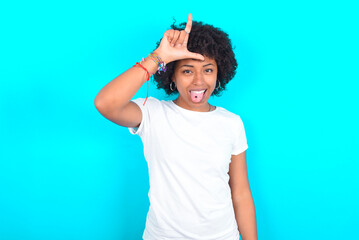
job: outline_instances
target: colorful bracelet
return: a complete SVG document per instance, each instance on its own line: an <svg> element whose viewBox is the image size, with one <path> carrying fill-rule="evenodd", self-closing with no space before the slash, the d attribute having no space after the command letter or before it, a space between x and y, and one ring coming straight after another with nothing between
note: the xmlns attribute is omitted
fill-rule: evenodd
<svg viewBox="0 0 359 240"><path fill-rule="evenodd" d="M166 72L167 68L165 63L161 58L160 56L152 52L150 55L150 58L159 66L158 68L158 72L160 75L160 71ZM143 68L146 72L147 80L147 95L145 100L143 104L143 106L144 106L148 98L148 90L149 86L148 83L150 76L150 74L146 68L142 65L140 64L146 59L142 58L142 62L141 60L140 63L136 62L136 64L132 66L135 67L139 67Z"/></svg>
<svg viewBox="0 0 359 240"><path fill-rule="evenodd" d="M139 67L143 68L146 72L147 80L146 79L147 85L147 95L145 100L143 104L143 106L144 106L147 100L148 96L148 83L150 76L150 75L147 69L139 63L137 61L135 65L132 66L135 67ZM143 58L142 60L144 60Z"/></svg>
<svg viewBox="0 0 359 240"><path fill-rule="evenodd" d="M152 52L150 55L151 59L158 65L159 65L158 70L159 75L160 73L160 71L166 72L167 67L166 66L165 62L160 58L160 56Z"/></svg>

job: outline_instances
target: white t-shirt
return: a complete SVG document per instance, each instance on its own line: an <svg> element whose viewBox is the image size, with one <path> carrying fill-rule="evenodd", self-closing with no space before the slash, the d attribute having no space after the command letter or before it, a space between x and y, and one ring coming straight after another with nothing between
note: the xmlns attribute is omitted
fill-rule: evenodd
<svg viewBox="0 0 359 240"><path fill-rule="evenodd" d="M143 107L144 98L132 99L142 110L142 119L139 128L129 128L130 133L139 135L143 143L145 158L148 164L150 186L149 193L150 207L147 214L146 227L142 236L144 240L239 240L238 226L235 218L232 200L228 174L231 155L240 154L248 148L244 127L241 118L237 115L221 107L209 112L198 112L185 109L177 105L171 100L159 100L150 96Z"/></svg>

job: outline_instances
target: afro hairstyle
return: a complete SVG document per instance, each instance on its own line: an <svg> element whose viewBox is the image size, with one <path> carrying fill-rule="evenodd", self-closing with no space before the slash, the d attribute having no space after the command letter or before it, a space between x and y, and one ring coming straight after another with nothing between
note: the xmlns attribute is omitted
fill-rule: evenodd
<svg viewBox="0 0 359 240"><path fill-rule="evenodd" d="M224 32L220 29L208 24L204 24L199 21L193 21L192 26L187 45L187 49L191 52L198 53L215 60L218 68L217 79L220 83L220 87L213 91L212 95L219 96L222 91L225 90L227 84L235 75L237 67L238 66L228 34ZM167 64L167 68L166 72L161 72L160 74L157 72L152 76L157 85L157 89L164 89L167 95L170 95L178 93L177 87L173 92L170 88L171 79L174 73L175 67L177 61L174 61ZM176 26L174 22L171 26L172 29L177 30L184 30L186 23L182 23ZM162 39L157 42L156 48L158 48Z"/></svg>

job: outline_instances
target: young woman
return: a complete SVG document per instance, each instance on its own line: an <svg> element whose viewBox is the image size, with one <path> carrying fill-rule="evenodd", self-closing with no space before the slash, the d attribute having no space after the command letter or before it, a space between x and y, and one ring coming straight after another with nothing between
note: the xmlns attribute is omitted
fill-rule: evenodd
<svg viewBox="0 0 359 240"><path fill-rule="evenodd" d="M147 57L108 83L98 94L95 99L95 106L102 115L115 123L128 128L131 133L140 136L144 146L144 154L149 167L150 188L149 192L150 208L147 215L146 226L143 236L143 240L175 239L188 240L238 240L240 233L244 240L257 240L255 209L247 177L246 156L247 142L243 122L239 116L221 107L212 105L207 101L211 95L217 95L224 90L227 83L234 77L237 64L228 35L219 29L201 22L192 22L192 15L189 14L187 23L183 23L178 26L172 25L172 29L166 31L156 49ZM159 100L153 97L132 99L138 90L153 74L158 88L163 88L168 95L179 93L175 100Z"/></svg>

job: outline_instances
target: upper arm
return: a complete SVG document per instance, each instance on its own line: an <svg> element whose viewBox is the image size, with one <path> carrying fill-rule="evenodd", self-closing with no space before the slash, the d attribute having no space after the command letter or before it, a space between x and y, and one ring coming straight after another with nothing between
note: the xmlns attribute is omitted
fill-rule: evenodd
<svg viewBox="0 0 359 240"><path fill-rule="evenodd" d="M232 199L235 198L242 196L246 194L250 193L250 189L249 184L247 171L246 156L246 151L243 151L243 152L237 155L232 155L231 160L231 162L229 168L229 177L230 175L229 183L231 190L232 195Z"/></svg>
<svg viewBox="0 0 359 240"><path fill-rule="evenodd" d="M122 108L116 109L107 109L104 107L99 106L101 105L96 105L97 110L106 118L115 123L122 126L127 127L139 127L140 124L142 120L142 112L140 108L135 102L131 101L129 103Z"/></svg>

